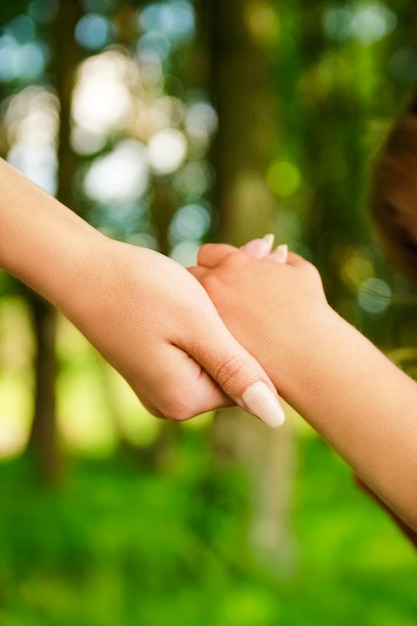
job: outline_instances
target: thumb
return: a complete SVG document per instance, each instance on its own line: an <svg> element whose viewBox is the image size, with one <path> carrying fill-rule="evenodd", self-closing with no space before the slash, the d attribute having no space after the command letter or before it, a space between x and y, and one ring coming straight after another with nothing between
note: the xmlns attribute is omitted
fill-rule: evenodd
<svg viewBox="0 0 417 626"><path fill-rule="evenodd" d="M246 411L256 416L266 424L272 427L279 427L285 420L285 415L281 405L274 385L263 368L258 362L230 333L216 312L215 317L212 313L208 319L204 320L204 331L201 332L203 325L198 327L192 349L188 344L187 353L193 357L216 382L225 393Z"/></svg>

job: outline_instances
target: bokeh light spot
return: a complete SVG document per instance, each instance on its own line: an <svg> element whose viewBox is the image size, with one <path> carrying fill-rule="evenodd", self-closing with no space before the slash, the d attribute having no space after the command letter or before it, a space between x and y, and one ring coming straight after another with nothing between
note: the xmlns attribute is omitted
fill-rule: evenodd
<svg viewBox="0 0 417 626"><path fill-rule="evenodd" d="M84 185L86 193L93 199L106 204L114 202L129 202L138 198L147 190L148 176L145 146L134 140L126 140L119 143L115 150L109 154L95 160L85 176Z"/></svg>
<svg viewBox="0 0 417 626"><path fill-rule="evenodd" d="M389 286L386 282L378 278L370 278L363 282L359 290L357 297L360 306L366 311L373 314L381 313L387 309L391 302L392 296L391 288Z"/></svg>
<svg viewBox="0 0 417 626"><path fill-rule="evenodd" d="M198 204L191 204L183 207L176 212L170 227L170 235L174 241L180 241L184 239L192 239L199 240L205 235L210 226L211 220L211 216L208 210L204 207Z"/></svg>
<svg viewBox="0 0 417 626"><path fill-rule="evenodd" d="M374 2L366 6L360 7L353 16L351 24L352 33L356 39L365 44L370 44L380 40L388 34L395 28L397 21L397 16L384 5L378 2Z"/></svg>
<svg viewBox="0 0 417 626"><path fill-rule="evenodd" d="M139 17L139 22L142 29L148 32L153 31L158 32L165 35L173 41L184 42L188 41L194 36L195 30L195 19L194 10L190 2L183 0L173 0L163 3L153 3L144 8Z"/></svg>
<svg viewBox="0 0 417 626"><path fill-rule="evenodd" d="M148 147L148 157L150 165L156 174L165 175L175 172L181 165L187 153L187 144L184 134L178 130L170 128L157 133L149 140Z"/></svg>
<svg viewBox="0 0 417 626"><path fill-rule="evenodd" d="M298 168L293 164L287 161L275 161L268 169L266 178L269 188L276 194L283 197L288 197L295 193L299 188L301 184L301 175Z"/></svg>
<svg viewBox="0 0 417 626"><path fill-rule="evenodd" d="M86 49L97 50L112 42L114 38L114 27L111 21L102 15L91 13L82 17L76 26L75 35L77 42Z"/></svg>

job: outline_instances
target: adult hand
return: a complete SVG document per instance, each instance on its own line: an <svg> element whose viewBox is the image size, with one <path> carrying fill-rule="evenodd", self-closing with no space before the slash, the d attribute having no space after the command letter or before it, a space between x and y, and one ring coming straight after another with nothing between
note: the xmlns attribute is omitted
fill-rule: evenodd
<svg viewBox="0 0 417 626"><path fill-rule="evenodd" d="M284 419L275 388L263 368L237 341L226 328L205 290L188 271L170 259L154 251L118 242L105 238L104 247L87 270L69 300L61 299L63 311L130 384L143 403L154 415L183 420L212 409L236 403L271 426L278 426Z"/></svg>
<svg viewBox="0 0 417 626"><path fill-rule="evenodd" d="M0 203L0 266L18 278L48 300L71 320L126 379L149 410L156 415L183 419L235 402L270 425L278 425L284 419L275 388L268 376L257 362L232 336L223 323L204 289L185 269L159 253L114 241L103 236L79 217L0 158L0 182L3 188Z"/></svg>

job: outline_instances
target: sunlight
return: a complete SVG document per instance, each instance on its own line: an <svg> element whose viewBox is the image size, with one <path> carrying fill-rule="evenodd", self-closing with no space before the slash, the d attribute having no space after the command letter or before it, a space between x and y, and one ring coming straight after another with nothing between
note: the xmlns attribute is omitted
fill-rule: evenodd
<svg viewBox="0 0 417 626"><path fill-rule="evenodd" d="M299 188L302 181L299 169L292 163L285 161L276 161L268 168L267 175L267 183L272 192L283 197L287 197L295 193Z"/></svg>
<svg viewBox="0 0 417 626"><path fill-rule="evenodd" d="M123 54L112 50L88 59L80 66L78 77L73 96L72 111L73 118L76 125L94 135L105 135L112 131L123 129L132 115L133 109L132 97L128 86L135 68L135 64L130 62Z"/></svg>
<svg viewBox="0 0 417 626"><path fill-rule="evenodd" d="M147 143L150 138L158 132L169 127L179 125L183 117L183 105L178 99L164 96L162 90L154 87L146 91L141 99L136 98L135 103L135 116L132 125L132 129L138 138Z"/></svg>
<svg viewBox="0 0 417 626"><path fill-rule="evenodd" d="M45 69L49 57L50 51L48 46L44 41L40 41L36 36L35 25L31 17L24 15L19 15L4 26L0 38L0 81L7 81L18 79L32 80L40 76Z"/></svg>
<svg viewBox="0 0 417 626"><path fill-rule="evenodd" d="M0 459L7 458L20 454L26 446L29 430L29 418L31 410L31 399L29 388L28 381L21 377L13 376L8 374L0 378Z"/></svg>
<svg viewBox="0 0 417 626"><path fill-rule="evenodd" d="M350 35L352 14L351 10L342 6L334 6L330 5L323 13L323 29L327 36L334 41L342 43L348 39Z"/></svg>
<svg viewBox="0 0 417 626"><path fill-rule="evenodd" d="M357 297L359 303L362 308L369 313L376 314L381 313L389 307L392 299L392 291L388 284L384 281L378 278L369 278L362 284L358 292Z"/></svg>
<svg viewBox="0 0 417 626"><path fill-rule="evenodd" d="M4 123L9 143L11 147L7 155L7 160L29 178L52 194L56 192L56 174L57 168L56 145L58 130L58 102L54 93L42 87L28 87L10 99L8 105L4 119Z"/></svg>
<svg viewBox="0 0 417 626"><path fill-rule="evenodd" d="M90 370L85 372L83 377L67 377L59 386L59 420L60 430L66 442L73 448L78 450L106 454L112 452L117 442L117 433L109 415L103 394L102 382L97 371Z"/></svg>
<svg viewBox="0 0 417 626"><path fill-rule="evenodd" d="M27 317L27 312L17 298L3 297L1 301L0 314L0 458L5 458L20 453L26 444L28 435L32 410L32 397L31 393L32 375L31 369L33 342Z"/></svg>
<svg viewBox="0 0 417 626"><path fill-rule="evenodd" d="M103 203L129 202L137 199L146 191L148 182L148 170L146 158L146 148L136 140L125 140L120 142L112 152L95 160L86 174L84 181L85 192L93 199Z"/></svg>
<svg viewBox="0 0 417 626"><path fill-rule="evenodd" d="M263 45L276 39L279 33L279 22L277 13L272 4L263 0L256 0L258 1L249 3L245 9L245 20L252 37L258 44Z"/></svg>
<svg viewBox="0 0 417 626"><path fill-rule="evenodd" d="M139 25L147 32L160 33L175 42L185 42L190 40L195 34L195 18L193 6L187 0L171 0L164 3L152 3L143 9L139 17Z"/></svg>
<svg viewBox="0 0 417 626"><path fill-rule="evenodd" d="M335 260L340 262L339 263L341 267L341 275L343 279L350 288L356 291L369 279L374 277L375 269L369 254L360 249L354 249L347 254L345 259L341 258Z"/></svg>
<svg viewBox="0 0 417 626"><path fill-rule="evenodd" d="M361 42L365 44L370 44L380 40L390 33L395 28L397 21L397 16L384 5L378 2L374 2L367 6L361 7L354 13L351 23L351 29L354 36Z"/></svg>
<svg viewBox="0 0 417 626"><path fill-rule="evenodd" d="M209 102L202 100L194 100L189 103L186 110L185 119L185 126L187 134L190 140L191 147L194 157L203 156L207 150L210 141L213 135L217 132L218 126L218 115L214 108Z"/></svg>
<svg viewBox="0 0 417 626"><path fill-rule="evenodd" d="M365 45L374 43L382 39L395 29L397 22L397 16L383 4L379 2L373 2L366 5L360 6L354 9L348 8L341 6L331 6L326 9L323 16L323 27L326 34L330 39L341 43L353 37Z"/></svg>
<svg viewBox="0 0 417 626"><path fill-rule="evenodd" d="M149 32L142 35L137 45L137 49L139 53L146 52L150 52L154 54L162 61L164 61L168 59L172 51L170 39L162 33L156 32Z"/></svg>
<svg viewBox="0 0 417 626"><path fill-rule="evenodd" d="M115 29L114 25L109 19L102 15L95 13L89 13L81 18L78 23L75 30L75 36L78 43L87 49L94 50L100 49L114 40L115 34Z"/></svg>
<svg viewBox="0 0 417 626"><path fill-rule="evenodd" d="M174 242L185 240L183 239L199 240L205 235L209 228L211 223L211 216L207 208L198 204L190 204L185 206L184 206L177 211L170 225L170 236Z"/></svg>
<svg viewBox="0 0 417 626"><path fill-rule="evenodd" d="M211 165L205 161L200 160L198 161L192 161L184 165L176 175L173 182L173 186L176 191L189 199L200 198L212 187L215 179L215 173ZM190 147L190 152L193 153L192 147Z"/></svg>
<svg viewBox="0 0 417 626"><path fill-rule="evenodd" d="M171 258L182 266L187 267L196 265L197 253L201 245L201 241L195 241L187 240L181 242L174 246L170 254Z"/></svg>
<svg viewBox="0 0 417 626"><path fill-rule="evenodd" d="M177 170L182 165L187 153L187 143L184 134L178 130L172 128L168 128L155 134L149 141L148 146L148 157L150 165L155 173L162 175L170 174Z"/></svg>
<svg viewBox="0 0 417 626"><path fill-rule="evenodd" d="M98 455L111 453L121 435L136 445L147 445L152 443L160 431L162 422L154 418L141 404L132 389L124 379L98 355L81 333L61 315L58 320L58 331L57 352L62 364L61 371L58 382L58 409L59 423L65 439L71 448Z"/></svg>

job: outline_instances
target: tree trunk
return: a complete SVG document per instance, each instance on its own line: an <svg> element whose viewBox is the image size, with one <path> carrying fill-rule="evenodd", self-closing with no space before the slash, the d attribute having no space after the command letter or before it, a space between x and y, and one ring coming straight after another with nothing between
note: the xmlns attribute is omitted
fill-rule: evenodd
<svg viewBox="0 0 417 626"><path fill-rule="evenodd" d="M260 15L272 14L272 7L268 0L232 0L228 2L213 0L200 3L204 23L201 30L207 34L211 60L210 79L211 89L219 116L219 130L212 156L217 175L215 199L219 223L218 238L239 246L249 239L273 232L278 218L275 202L265 183L266 170L273 157L277 134L275 110L276 101L265 42L256 29ZM247 416L238 408L218 412L215 422L214 433L217 460L239 461L249 471L253 497L253 516L250 537L255 555L275 571L287 569L292 561L291 538L289 518L294 468L294 439L287 425L275 431L267 428L255 419Z"/></svg>
<svg viewBox="0 0 417 626"><path fill-rule="evenodd" d="M47 483L59 482L62 466L57 441L56 394L55 386L57 371L57 364L55 352L56 322L56 313L48 303L39 298L34 294L30 294L28 300L32 315L35 344L35 356L34 363L35 373L34 410L29 445L38 460L43 477ZM75 72L79 56L74 40L74 30L81 13L79 3L68 0L61 0L59 10L52 34L54 38L56 49L53 71L56 79L57 94L60 104L60 125L59 134L57 198L69 207L73 205L72 183L77 164L76 156L71 149L69 140L71 123L71 99Z"/></svg>
<svg viewBox="0 0 417 626"><path fill-rule="evenodd" d="M235 0L225 3L220 0L214 0L209 3L204 3L205 27L210 35L210 53L211 59L210 84L219 118L219 132L213 146L212 157L216 168L217 182L214 193L214 201L219 214L218 236L221 240L241 246L248 237L262 236L273 229L277 218L275 201L265 184L265 172L273 156L277 133L274 108L276 102L267 54L262 42L250 31L257 11L272 10L267 0Z"/></svg>
<svg viewBox="0 0 417 626"><path fill-rule="evenodd" d="M59 482L61 471L60 457L57 443L56 424L56 398L55 385L57 370L57 363L55 351L56 323L56 314L53 308L46 302L31 293L29 299L35 344L34 363L34 398L32 426L29 441L29 450L33 451L35 458L38 463L43 478L49 485Z"/></svg>

